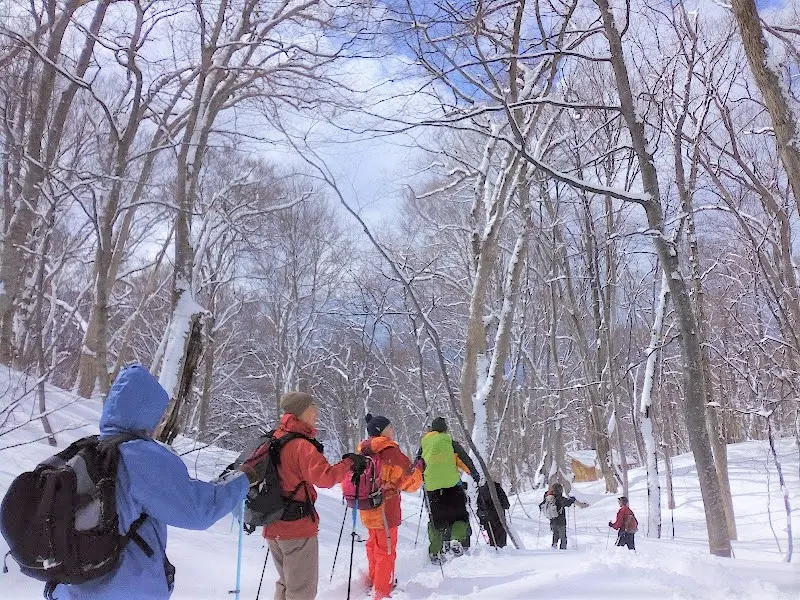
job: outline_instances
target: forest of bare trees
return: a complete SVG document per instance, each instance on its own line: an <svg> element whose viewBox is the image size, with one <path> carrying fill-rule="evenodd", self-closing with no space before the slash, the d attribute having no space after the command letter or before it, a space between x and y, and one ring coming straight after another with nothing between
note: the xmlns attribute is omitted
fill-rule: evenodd
<svg viewBox="0 0 800 600"><path fill-rule="evenodd" d="M446 415L489 474L520 491L568 478L569 451L592 448L609 492L628 492L628 456L649 471L649 536L661 530L659 472L669 471L671 456L691 451L698 466L712 553L729 557L736 532L727 474L727 443L772 437L800 439L800 290L794 234L800 215L800 4L760 10L753 0L662 4L600 0L467 0L455 2L340 0L40 0L4 0L0 34L0 143L2 166L0 265L0 361L38 381L41 423L54 443L43 387L48 382L86 397L105 394L121 366L134 360L150 367L172 398L157 435L168 442L180 434L234 448L276 419L280 394L294 388L319 398L323 436L334 452L349 452L360 438L367 410L393 418L401 444L411 453L432 416ZM393 182L371 173L377 195L387 197L380 220L364 218L359 198L347 184L347 142L382 143L403 161ZM0 396L0 432L20 417L14 396Z"/></svg>

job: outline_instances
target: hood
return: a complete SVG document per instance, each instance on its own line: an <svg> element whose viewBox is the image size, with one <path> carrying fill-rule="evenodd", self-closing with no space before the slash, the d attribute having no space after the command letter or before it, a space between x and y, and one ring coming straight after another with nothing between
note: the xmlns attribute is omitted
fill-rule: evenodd
<svg viewBox="0 0 800 600"><path fill-rule="evenodd" d="M293 414L287 413L282 415L279 428L287 432L299 433L307 437L315 438L317 434L317 429L312 427L298 418Z"/></svg>
<svg viewBox="0 0 800 600"><path fill-rule="evenodd" d="M145 432L149 435L156 427L168 406L169 396L150 372L139 364L123 369L116 378L105 401L99 426L101 435L111 435L123 432Z"/></svg>
<svg viewBox="0 0 800 600"><path fill-rule="evenodd" d="M363 441L358 444L358 452L365 455L376 454L389 447L399 447L397 443L384 436L375 436Z"/></svg>
<svg viewBox="0 0 800 600"><path fill-rule="evenodd" d="M451 438L452 440L452 436L447 432L429 431L422 436L422 439L431 438L437 436L446 436Z"/></svg>

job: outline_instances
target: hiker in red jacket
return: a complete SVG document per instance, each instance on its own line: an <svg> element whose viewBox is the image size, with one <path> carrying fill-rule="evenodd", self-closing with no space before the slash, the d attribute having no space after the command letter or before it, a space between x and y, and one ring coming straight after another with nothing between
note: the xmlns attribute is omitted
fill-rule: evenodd
<svg viewBox="0 0 800 600"><path fill-rule="evenodd" d="M362 522L369 531L369 537L366 547L369 566L368 585L374 588L374 600L389 598L394 584L394 575L398 528L402 522L400 492L414 492L422 485L422 471L410 463L410 459L403 454L394 438L394 431L388 418L378 415L366 414L367 428L370 438L361 442L358 447L358 452L363 455L376 458L381 466L379 475L383 498L382 504L376 508L359 510Z"/></svg>
<svg viewBox="0 0 800 600"><path fill-rule="evenodd" d="M609 521L608 526L618 530L618 537L616 546L626 546L631 550L635 550L635 543L634 539L636 531L638 531L638 523L633 512L628 506L629 502L627 496L622 496L617 499L620 507L617 514L615 522Z"/></svg>
<svg viewBox="0 0 800 600"><path fill-rule="evenodd" d="M264 527L263 535L267 540L278 574L274 600L314 600L317 594L319 561L318 544L319 516L314 507L317 496L315 487L330 488L336 485L351 471L361 473L366 465L365 457L353 454L346 454L341 462L331 465L322 453L322 445L315 441L318 410L312 395L300 392L290 392L281 397L280 406L284 413L274 437L280 438L288 433L298 433L305 437L291 440L281 449L278 473L286 507L282 518Z"/></svg>

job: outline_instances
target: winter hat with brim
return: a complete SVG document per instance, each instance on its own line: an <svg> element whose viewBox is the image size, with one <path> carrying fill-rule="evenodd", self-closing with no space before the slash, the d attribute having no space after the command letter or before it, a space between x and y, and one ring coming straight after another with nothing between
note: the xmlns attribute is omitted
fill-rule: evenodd
<svg viewBox="0 0 800 600"><path fill-rule="evenodd" d="M447 431L447 425L445 419L442 417L436 417L431 424L431 430L438 432L443 433Z"/></svg>
<svg viewBox="0 0 800 600"><path fill-rule="evenodd" d="M280 406L283 412L287 414L292 414L297 417L298 417L314 403L314 397L309 394L301 392L293 391L283 395L280 401Z"/></svg>
<svg viewBox="0 0 800 600"><path fill-rule="evenodd" d="M368 413L365 417L367 433L372 437L378 436L390 425L390 421L387 417L379 415L373 416L372 414Z"/></svg>

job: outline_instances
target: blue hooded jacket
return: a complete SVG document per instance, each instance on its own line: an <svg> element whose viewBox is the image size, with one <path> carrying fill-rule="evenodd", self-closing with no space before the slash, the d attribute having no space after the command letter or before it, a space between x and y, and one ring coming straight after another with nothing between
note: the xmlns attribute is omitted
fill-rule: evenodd
<svg viewBox="0 0 800 600"><path fill-rule="evenodd" d="M112 573L81 585L58 585L53 596L58 600L166 600L172 595L165 576L167 525L188 529L204 530L235 508L244 500L250 484L244 473L237 472L225 481L203 482L191 478L183 461L166 446L151 440L133 440L120 445L121 458L118 468L116 498L120 532L124 534L141 514L149 515L137 531L155 553L150 559L136 543L129 542L123 550L118 567ZM150 435L160 420L168 404L168 395L155 378L143 367L136 365L125 369L118 375L105 402L100 422L101 438L124 432L135 432Z"/></svg>

